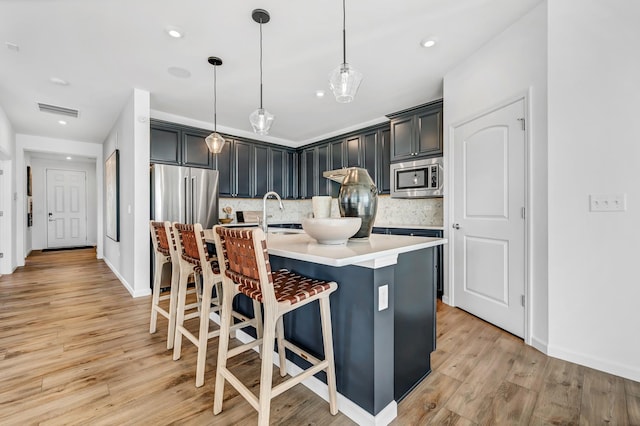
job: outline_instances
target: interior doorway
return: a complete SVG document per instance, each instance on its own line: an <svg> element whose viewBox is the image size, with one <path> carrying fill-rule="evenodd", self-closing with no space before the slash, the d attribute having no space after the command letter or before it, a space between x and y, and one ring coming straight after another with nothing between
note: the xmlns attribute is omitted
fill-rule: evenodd
<svg viewBox="0 0 640 426"><path fill-rule="evenodd" d="M86 175L85 171L50 169L46 169L47 216L47 248L74 247L87 245L87 212Z"/></svg>
<svg viewBox="0 0 640 426"><path fill-rule="evenodd" d="M453 292L455 305L520 337L525 338L526 230L525 199L526 165L525 100L520 98L453 128L453 202L451 239L453 243Z"/></svg>

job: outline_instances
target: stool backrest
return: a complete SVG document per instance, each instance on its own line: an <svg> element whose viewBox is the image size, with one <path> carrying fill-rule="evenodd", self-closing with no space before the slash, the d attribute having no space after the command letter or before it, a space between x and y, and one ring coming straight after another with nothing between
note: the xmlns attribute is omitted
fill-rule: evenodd
<svg viewBox="0 0 640 426"><path fill-rule="evenodd" d="M181 258L191 264L197 266L201 266L203 262L208 264L209 260L208 252L204 248L205 246L204 233L201 225L197 223L195 224L184 224L175 222L173 225L176 232L178 244L178 252Z"/></svg>
<svg viewBox="0 0 640 426"><path fill-rule="evenodd" d="M259 228L247 228L241 229L217 226L213 228L216 245L216 249L223 279L227 279L239 286L240 291L251 298L263 303L275 303L275 297L270 265L264 232Z"/></svg>
<svg viewBox="0 0 640 426"><path fill-rule="evenodd" d="M170 222L166 221L167 222L150 221L150 228L154 250L167 256L171 256L171 250L169 240L172 240L171 244L173 244L173 235L171 231L171 226Z"/></svg>

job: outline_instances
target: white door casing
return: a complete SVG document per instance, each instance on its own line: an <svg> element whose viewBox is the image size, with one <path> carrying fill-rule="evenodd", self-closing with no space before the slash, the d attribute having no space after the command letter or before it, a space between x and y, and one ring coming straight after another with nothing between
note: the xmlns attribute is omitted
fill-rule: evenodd
<svg viewBox="0 0 640 426"><path fill-rule="evenodd" d="M87 239L86 173L82 171L47 169L46 174L47 184L47 219L48 223L47 244L48 248L80 246L86 245Z"/></svg>
<svg viewBox="0 0 640 426"><path fill-rule="evenodd" d="M453 128L453 206L452 210L453 270L453 288L455 305L520 337L525 336L525 312L524 301L526 276L525 201L525 186L526 166L524 121L525 117L524 99L520 99Z"/></svg>

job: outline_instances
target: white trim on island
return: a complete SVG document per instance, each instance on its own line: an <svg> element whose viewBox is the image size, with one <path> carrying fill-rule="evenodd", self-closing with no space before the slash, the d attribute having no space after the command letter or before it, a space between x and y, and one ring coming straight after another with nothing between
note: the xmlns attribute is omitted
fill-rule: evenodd
<svg viewBox="0 0 640 426"><path fill-rule="evenodd" d="M267 244L269 254L309 262L330 266L339 267L349 265L355 265L375 269L395 264L399 254L446 244L448 240L441 238L372 234L368 239L360 241L349 240L346 245L327 245L319 244L312 238L305 233L287 235L277 234L269 234Z"/></svg>

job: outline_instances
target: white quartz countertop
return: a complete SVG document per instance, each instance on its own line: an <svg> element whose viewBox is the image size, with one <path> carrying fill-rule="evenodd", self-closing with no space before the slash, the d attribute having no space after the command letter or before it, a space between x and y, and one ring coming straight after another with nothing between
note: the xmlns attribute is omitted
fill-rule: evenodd
<svg viewBox="0 0 640 426"><path fill-rule="evenodd" d="M356 265L375 269L397 263L397 256L403 253L441 245L447 243L447 239L425 237L385 235L373 234L365 241L350 241L345 245L322 245L305 233L293 234L273 234L269 233L267 242L268 254L314 263L337 267L349 265Z"/></svg>

